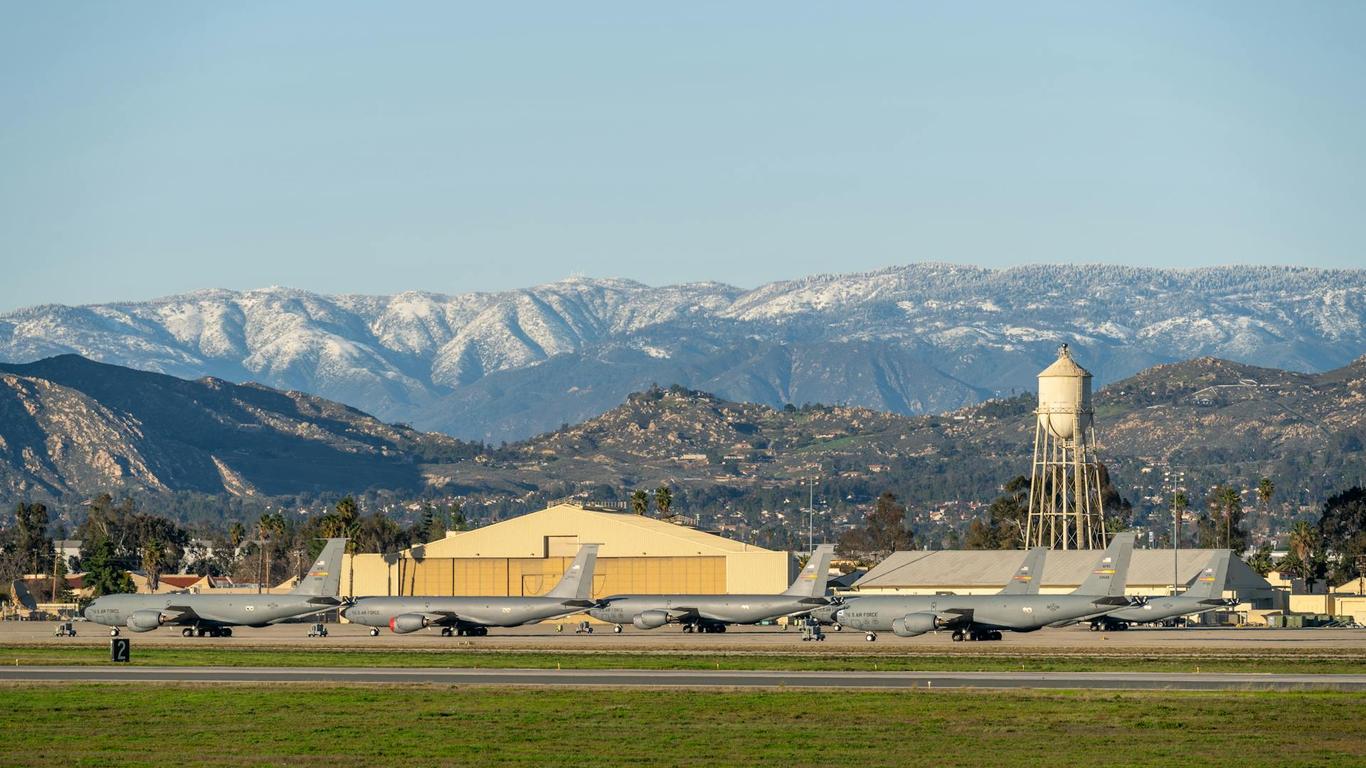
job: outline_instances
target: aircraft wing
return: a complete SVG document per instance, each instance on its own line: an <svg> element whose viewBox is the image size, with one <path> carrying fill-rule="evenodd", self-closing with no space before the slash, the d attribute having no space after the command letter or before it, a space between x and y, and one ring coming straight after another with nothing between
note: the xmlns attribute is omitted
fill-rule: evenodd
<svg viewBox="0 0 1366 768"><path fill-rule="evenodd" d="M169 605L161 609L161 613L164 618L163 624L174 624L191 623L199 621L213 621L211 618L202 616L197 612L188 604L182 605Z"/></svg>
<svg viewBox="0 0 1366 768"><path fill-rule="evenodd" d="M961 625L967 625L971 623L973 616L973 609L968 609L951 608L938 612L937 616L937 620L942 628L951 628Z"/></svg>
<svg viewBox="0 0 1366 768"><path fill-rule="evenodd" d="M460 619L459 615L452 611L423 611L419 613L433 626L451 626L456 624Z"/></svg>

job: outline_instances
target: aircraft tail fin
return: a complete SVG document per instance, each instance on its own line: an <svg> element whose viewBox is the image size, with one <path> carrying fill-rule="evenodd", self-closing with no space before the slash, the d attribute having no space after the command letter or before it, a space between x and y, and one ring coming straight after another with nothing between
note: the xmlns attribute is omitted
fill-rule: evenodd
<svg viewBox="0 0 1366 768"><path fill-rule="evenodd" d="M1189 585L1185 595L1192 597L1207 598L1217 598L1222 597L1226 582L1231 555L1231 550L1220 550L1215 553L1207 564Z"/></svg>
<svg viewBox="0 0 1366 768"><path fill-rule="evenodd" d="M592 591L593 579L599 544L583 544L575 558L558 583L547 593L546 597L580 600L590 600Z"/></svg>
<svg viewBox="0 0 1366 768"><path fill-rule="evenodd" d="M792 585L782 594L790 596L816 598L824 596L826 590L830 565L833 556L834 544L822 544L816 548L808 562Z"/></svg>
<svg viewBox="0 0 1366 768"><path fill-rule="evenodd" d="M1023 562L1010 581L999 593L1009 595L1037 595L1039 591L1047 550L1042 547L1030 549Z"/></svg>
<svg viewBox="0 0 1366 768"><path fill-rule="evenodd" d="M339 596L341 575L342 558L347 538L332 538L327 540L317 559L291 592L291 594L334 598Z"/></svg>
<svg viewBox="0 0 1366 768"><path fill-rule="evenodd" d="M1127 573L1136 535L1131 531L1116 534L1088 577L1073 594L1103 596L1124 596L1127 581Z"/></svg>
<svg viewBox="0 0 1366 768"><path fill-rule="evenodd" d="M15 603L26 610L37 611L37 603L23 580L16 579L11 584L11 595Z"/></svg>

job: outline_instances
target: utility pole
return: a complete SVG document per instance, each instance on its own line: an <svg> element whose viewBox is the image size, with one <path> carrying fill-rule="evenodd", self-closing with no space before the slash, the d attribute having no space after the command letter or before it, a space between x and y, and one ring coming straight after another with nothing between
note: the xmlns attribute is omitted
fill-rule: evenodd
<svg viewBox="0 0 1366 768"><path fill-rule="evenodd" d="M809 493L808 510L808 536L809 552L814 552L814 478L808 476L808 489Z"/></svg>
<svg viewBox="0 0 1366 768"><path fill-rule="evenodd" d="M1181 517L1188 502L1184 492L1180 487L1174 489L1171 496L1171 500L1173 520L1173 597L1179 592L1180 583L1179 572L1179 559L1180 525Z"/></svg>

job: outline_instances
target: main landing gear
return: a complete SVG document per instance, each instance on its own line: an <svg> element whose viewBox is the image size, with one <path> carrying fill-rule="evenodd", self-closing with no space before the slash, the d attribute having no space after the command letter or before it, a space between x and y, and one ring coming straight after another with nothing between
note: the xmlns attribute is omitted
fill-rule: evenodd
<svg viewBox="0 0 1366 768"><path fill-rule="evenodd" d="M442 637L459 636L479 636L477 637L487 636L489 628L481 626L477 627L442 627L441 632Z"/></svg>
<svg viewBox="0 0 1366 768"><path fill-rule="evenodd" d="M725 633L727 629L726 625L722 624L698 623L683 624L683 632L720 633Z"/></svg>
<svg viewBox="0 0 1366 768"><path fill-rule="evenodd" d="M1126 622L1114 622L1101 619L1091 622L1090 626L1090 630L1094 632L1099 631L1120 631L1127 630L1130 625Z"/></svg>
<svg viewBox="0 0 1366 768"><path fill-rule="evenodd" d="M182 629L182 636L187 637L191 637L195 636L202 637L206 636L213 637L232 637L232 630L230 627L186 627Z"/></svg>
<svg viewBox="0 0 1366 768"><path fill-rule="evenodd" d="M979 641L998 641L1002 640L1003 636L1001 632L997 630L970 630L965 632L964 630L955 630L952 635L952 641L959 642L966 640Z"/></svg>

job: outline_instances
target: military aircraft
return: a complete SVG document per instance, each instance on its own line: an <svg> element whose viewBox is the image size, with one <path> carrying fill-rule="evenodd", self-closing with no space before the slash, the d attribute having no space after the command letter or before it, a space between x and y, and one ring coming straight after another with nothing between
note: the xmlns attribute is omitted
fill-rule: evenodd
<svg viewBox="0 0 1366 768"><path fill-rule="evenodd" d="M810 560L790 587L780 595L727 594L617 595L601 599L588 613L595 618L615 624L615 632L621 632L623 624L630 623L640 629L655 629L669 623L680 623L685 632L724 632L729 624L754 624L765 620L806 613L829 602L824 596L834 547L827 544L817 547Z"/></svg>
<svg viewBox="0 0 1366 768"><path fill-rule="evenodd" d="M1037 595L1047 552L1046 548L1038 547L1028 551L1024 560L1011 579L997 594L1002 595ZM836 598L830 605L819 607L810 613L811 618L824 625L832 625L836 631L842 631L842 626L835 619L835 614L845 606L845 598Z"/></svg>
<svg viewBox="0 0 1366 768"><path fill-rule="evenodd" d="M1094 631L1110 631L1127 629L1130 624L1151 623L1174 619L1188 615L1201 613L1237 604L1237 600L1223 598L1231 554L1227 549L1213 554L1207 566L1189 583L1188 588L1184 593L1163 598L1148 598L1144 605L1125 608L1093 618L1091 624Z"/></svg>
<svg viewBox="0 0 1366 768"><path fill-rule="evenodd" d="M234 626L263 627L283 620L321 612L339 606L340 566L346 538L328 539L319 556L306 575L290 593L284 595L262 594L207 595L184 593L149 595L115 594L99 597L85 609L83 615L90 621L112 627L109 634L116 637L123 626L135 632L148 632L164 625L181 626L183 636L231 637Z"/></svg>
<svg viewBox="0 0 1366 768"><path fill-rule="evenodd" d="M441 636L485 636L489 627L513 627L576 613L594 605L591 594L598 544L584 544L558 583L545 596L463 597L362 597L342 611L350 622L371 626L370 635L377 636L381 627L388 626L394 633L405 634L433 626L441 627Z"/></svg>
<svg viewBox="0 0 1366 768"><path fill-rule="evenodd" d="M901 637L913 637L933 631L952 630L953 640L1001 640L1003 631L1031 632L1052 624L1130 606L1134 601L1124 595L1126 577L1134 540L1132 531L1115 535L1091 574L1074 593L1063 595L1040 595L1037 591L1037 579L1032 576L1026 581L1013 580L1001 594L984 595L863 596L846 600L842 608L833 612L831 619L841 625L865 631L867 641L876 641L878 631L890 631Z"/></svg>

